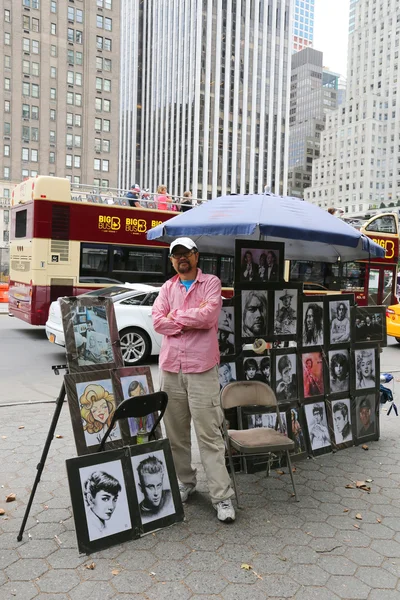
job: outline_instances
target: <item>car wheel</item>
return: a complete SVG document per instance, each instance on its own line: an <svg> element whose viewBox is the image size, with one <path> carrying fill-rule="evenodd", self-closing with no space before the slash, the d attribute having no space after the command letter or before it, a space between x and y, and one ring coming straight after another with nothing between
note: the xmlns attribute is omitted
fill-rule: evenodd
<svg viewBox="0 0 400 600"><path fill-rule="evenodd" d="M400 337L397 337L395 338L398 343L400 343Z"/></svg>
<svg viewBox="0 0 400 600"><path fill-rule="evenodd" d="M120 344L123 361L126 366L130 366L141 363L147 359L151 350L151 343L149 337L146 332L138 328L133 327L123 330L120 334Z"/></svg>

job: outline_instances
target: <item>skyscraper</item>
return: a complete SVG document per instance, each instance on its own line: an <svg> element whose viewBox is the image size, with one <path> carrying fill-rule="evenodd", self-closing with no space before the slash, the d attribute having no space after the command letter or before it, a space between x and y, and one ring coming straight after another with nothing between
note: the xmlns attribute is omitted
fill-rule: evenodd
<svg viewBox="0 0 400 600"><path fill-rule="evenodd" d="M321 133L324 128L325 112L337 108L338 102L338 85L339 75L328 71L323 68L323 56L321 52L311 48L307 48L292 55L292 68L290 98L290 113L289 122L290 126L288 176L289 194L299 197L303 197L305 189L311 185L312 164L314 159L320 157L320 143Z"/></svg>
<svg viewBox="0 0 400 600"><path fill-rule="evenodd" d="M363 215L368 210L388 206L400 205L400 141L399 94L400 84L398 75L399 65L400 17L396 0L383 0L380 4L367 0L359 0L351 3L346 102L336 111L327 115L327 125L322 137L321 158L314 161L312 187L307 190L306 198L322 207L334 206L346 213Z"/></svg>
<svg viewBox="0 0 400 600"><path fill-rule="evenodd" d="M293 51L297 52L309 46L312 46L314 37L314 14L315 0L294 0L293 31Z"/></svg>
<svg viewBox="0 0 400 600"><path fill-rule="evenodd" d="M2 54L0 69L0 110L2 115L3 147L0 153L0 196L9 196L12 184L37 174L68 177L72 182L117 187L118 149L119 46L120 0L3 0L0 26Z"/></svg>
<svg viewBox="0 0 400 600"><path fill-rule="evenodd" d="M126 188L134 181L153 190L161 183L167 184L169 193L178 195L191 188L194 197L209 198L221 194L262 192L266 185L271 191L285 192L287 177L287 143L288 105L286 100L290 74L292 20L290 0L155 0L145 3L134 0L122 2L122 36L124 52L122 57L119 186Z"/></svg>

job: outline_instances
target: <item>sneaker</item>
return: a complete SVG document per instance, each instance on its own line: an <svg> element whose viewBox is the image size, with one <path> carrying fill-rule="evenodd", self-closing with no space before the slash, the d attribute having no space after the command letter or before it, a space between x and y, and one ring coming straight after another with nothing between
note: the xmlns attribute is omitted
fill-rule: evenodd
<svg viewBox="0 0 400 600"><path fill-rule="evenodd" d="M235 521L235 511L231 500L227 499L216 504L214 504L214 507L217 512L217 517L221 522L229 523Z"/></svg>
<svg viewBox="0 0 400 600"><path fill-rule="evenodd" d="M182 503L186 503L188 499L190 495L191 495L195 492L196 488L196 486L187 484L179 483L179 490L181 498Z"/></svg>

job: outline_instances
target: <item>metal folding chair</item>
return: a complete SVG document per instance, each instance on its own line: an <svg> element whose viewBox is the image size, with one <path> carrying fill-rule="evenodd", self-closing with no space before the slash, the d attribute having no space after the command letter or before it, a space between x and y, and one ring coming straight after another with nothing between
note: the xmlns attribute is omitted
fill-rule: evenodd
<svg viewBox="0 0 400 600"><path fill-rule="evenodd" d="M138 418L146 416L152 413L159 412L159 415L154 424L152 429L149 434L149 440L151 440L154 435L155 440L155 432L157 427L164 415L168 401L168 395L163 390L155 393L129 398L123 401L116 409L109 427L101 442L98 452L103 451L105 443L117 420L129 418L129 417Z"/></svg>
<svg viewBox="0 0 400 600"><path fill-rule="evenodd" d="M221 392L221 405L223 410L238 407L255 406L275 408L277 419L275 429L265 428L258 428L243 430L228 430L223 418L223 431L228 453L229 463L234 485L236 500L239 508L239 501L236 478L233 462L231 448L235 449L239 454L246 456L257 456L266 454L282 452L286 454L287 462L292 483L295 499L298 500L292 468L289 451L294 449L294 441L277 430L279 425L282 432L283 427L276 397L273 391L267 384L257 381L230 382Z"/></svg>

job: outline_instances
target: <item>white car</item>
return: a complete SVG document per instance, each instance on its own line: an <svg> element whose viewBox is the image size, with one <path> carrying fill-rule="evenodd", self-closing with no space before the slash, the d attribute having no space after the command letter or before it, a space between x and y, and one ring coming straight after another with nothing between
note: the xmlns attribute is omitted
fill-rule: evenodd
<svg viewBox="0 0 400 600"><path fill-rule="evenodd" d="M131 284L127 283L91 291L83 295L95 297L103 296L112 297L120 339L122 355L125 365L130 366L143 362L151 355L158 355L161 347L162 336L154 331L152 319L152 306L159 292L159 287L143 284ZM64 333L62 324L60 304L58 300L51 303L48 319L45 327L47 338L51 342L65 347Z"/></svg>

